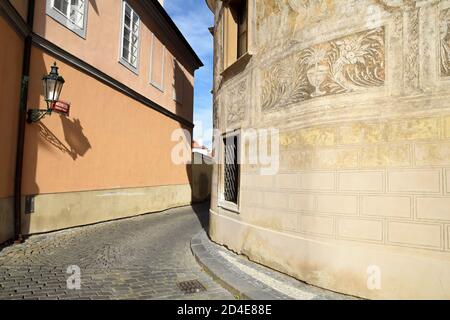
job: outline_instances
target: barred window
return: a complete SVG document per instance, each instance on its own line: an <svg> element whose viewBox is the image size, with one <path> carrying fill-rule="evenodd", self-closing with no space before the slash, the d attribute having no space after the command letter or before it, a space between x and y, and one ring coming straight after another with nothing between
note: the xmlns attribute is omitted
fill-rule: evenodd
<svg viewBox="0 0 450 320"><path fill-rule="evenodd" d="M224 144L224 200L238 205L239 183L240 171L240 167L238 161L238 155L239 135L235 135L223 138Z"/></svg>

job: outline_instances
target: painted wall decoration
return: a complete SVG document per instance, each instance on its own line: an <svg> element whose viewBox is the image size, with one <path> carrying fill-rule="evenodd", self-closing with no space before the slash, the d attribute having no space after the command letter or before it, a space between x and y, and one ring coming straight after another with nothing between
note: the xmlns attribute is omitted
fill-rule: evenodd
<svg viewBox="0 0 450 320"><path fill-rule="evenodd" d="M334 0L257 0L257 22L259 34L259 40L262 50L269 50L273 47L276 47L287 39L292 38L297 31L302 30L305 26L319 22L331 16L334 12Z"/></svg>
<svg viewBox="0 0 450 320"><path fill-rule="evenodd" d="M283 59L262 72L263 87L262 92L262 110L268 110L275 109L317 97L328 95L352 92L371 87L384 86L385 76L385 29L381 27L313 46L300 51Z"/></svg>
<svg viewBox="0 0 450 320"><path fill-rule="evenodd" d="M247 107L246 102L247 86L247 82L245 79L238 83L238 84L228 91L224 101L226 113L227 125L230 125L243 120L245 114L245 110Z"/></svg>
<svg viewBox="0 0 450 320"><path fill-rule="evenodd" d="M442 76L450 76L450 7L440 13L440 42L441 40L440 49L440 71Z"/></svg>

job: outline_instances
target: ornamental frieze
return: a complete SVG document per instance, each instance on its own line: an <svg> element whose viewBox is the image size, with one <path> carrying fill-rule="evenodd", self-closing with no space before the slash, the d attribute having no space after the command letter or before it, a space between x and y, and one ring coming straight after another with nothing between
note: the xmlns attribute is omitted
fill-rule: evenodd
<svg viewBox="0 0 450 320"><path fill-rule="evenodd" d="M309 47L287 57L262 72L262 110L269 110L275 109L318 97L364 90L370 87L378 87L384 85L385 79L385 33L384 28L380 27Z"/></svg>
<svg viewBox="0 0 450 320"><path fill-rule="evenodd" d="M450 8L443 10L440 14L440 72L442 76L450 76Z"/></svg>

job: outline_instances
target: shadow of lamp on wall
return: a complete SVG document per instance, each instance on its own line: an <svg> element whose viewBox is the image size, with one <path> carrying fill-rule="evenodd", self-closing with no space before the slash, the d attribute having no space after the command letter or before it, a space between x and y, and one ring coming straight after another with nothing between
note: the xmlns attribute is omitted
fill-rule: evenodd
<svg viewBox="0 0 450 320"><path fill-rule="evenodd" d="M39 136L62 152L68 154L74 161L80 156L82 157L91 147L88 139L83 133L83 127L82 127L79 119L74 119L73 121L61 115L62 126L63 124L64 137L67 145L62 141L47 127L41 122L38 124L39 128Z"/></svg>
<svg viewBox="0 0 450 320"><path fill-rule="evenodd" d="M51 115L53 111L64 114L68 114L69 109L69 105L59 101L59 97L63 86L65 82L62 76L60 76L58 72L58 68L55 61L54 66L51 66L51 70L49 74L43 76L42 81L43 81L44 95L47 106L47 109L29 109L27 113L27 121L29 124L34 123L39 121L47 115Z"/></svg>

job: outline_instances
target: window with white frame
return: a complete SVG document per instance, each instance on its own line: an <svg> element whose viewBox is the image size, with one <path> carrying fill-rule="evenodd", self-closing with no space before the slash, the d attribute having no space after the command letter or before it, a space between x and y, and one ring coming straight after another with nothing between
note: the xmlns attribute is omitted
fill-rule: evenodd
<svg viewBox="0 0 450 320"><path fill-rule="evenodd" d="M60 23L64 25L71 30L85 39L86 33L86 29L87 11L88 5L87 0L47 0L46 9L47 14L53 18Z"/></svg>
<svg viewBox="0 0 450 320"><path fill-rule="evenodd" d="M241 143L239 131L229 133L222 135L221 154L221 158L222 162L220 171L219 196L218 203L220 207L236 212L239 212L240 186L240 158L241 150L240 145Z"/></svg>
<svg viewBox="0 0 450 320"><path fill-rule="evenodd" d="M123 3L122 26L121 40L120 57L120 61L126 66L136 73L138 69L140 33L140 19L136 12L134 11L128 3L124 1Z"/></svg>

